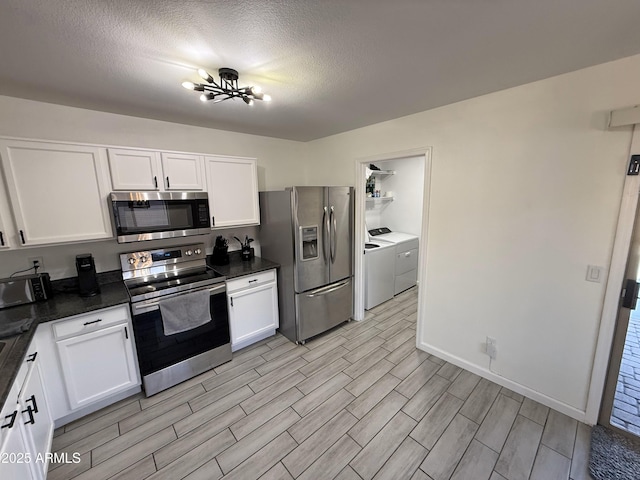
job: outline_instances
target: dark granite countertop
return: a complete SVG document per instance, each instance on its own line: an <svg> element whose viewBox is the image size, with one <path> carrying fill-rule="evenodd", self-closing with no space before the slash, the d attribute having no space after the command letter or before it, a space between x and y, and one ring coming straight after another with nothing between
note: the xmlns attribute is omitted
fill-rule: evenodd
<svg viewBox="0 0 640 480"><path fill-rule="evenodd" d="M241 260L241 251L233 251L229 253L230 262L226 265L214 265L211 261L211 257L207 257L208 265L217 272L229 279L252 274L279 267L281 265L266 259L258 257L254 257L249 261Z"/></svg>
<svg viewBox="0 0 640 480"><path fill-rule="evenodd" d="M53 298L46 301L0 310L0 324L30 318L34 320L28 331L20 335L0 340L8 342L6 348L11 348L6 352L2 352L3 361L0 365L0 408L4 403L38 325L39 324L130 302L129 297L123 282L119 281L100 285L101 293L92 297L82 298L75 292L56 292Z"/></svg>

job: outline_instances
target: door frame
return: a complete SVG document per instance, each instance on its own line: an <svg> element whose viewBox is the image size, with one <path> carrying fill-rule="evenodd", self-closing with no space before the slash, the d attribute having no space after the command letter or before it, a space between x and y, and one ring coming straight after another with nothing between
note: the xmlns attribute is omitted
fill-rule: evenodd
<svg viewBox="0 0 640 480"><path fill-rule="evenodd" d="M365 297L364 258L360 251L364 251L365 238L364 234L365 222L365 211L366 197L365 193L366 173L366 168L369 163L396 160L409 157L423 156L424 163L422 220L419 250L418 284L425 281L426 277L428 233L429 208L432 156L432 147L420 147L413 149L383 153L355 159L355 221L354 228L355 232L354 239L354 308L353 319L359 321L365 318ZM417 316L420 320L424 296L424 288L418 288L418 311ZM417 339L421 338L421 322L417 321Z"/></svg>
<svg viewBox="0 0 640 480"><path fill-rule="evenodd" d="M640 176L626 175L625 178L621 203L615 235L600 324L597 340L585 412L585 422L592 425L597 423L601 408L617 320L621 290L624 281L627 262L640 195ZM640 153L640 127L634 124L629 156Z"/></svg>

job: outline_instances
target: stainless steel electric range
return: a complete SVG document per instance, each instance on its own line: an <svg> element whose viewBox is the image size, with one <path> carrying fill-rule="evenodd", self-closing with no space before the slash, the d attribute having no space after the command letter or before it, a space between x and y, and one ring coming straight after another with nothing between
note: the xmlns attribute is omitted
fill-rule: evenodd
<svg viewBox="0 0 640 480"><path fill-rule="evenodd" d="M225 279L207 266L204 244L191 244L177 247L131 252L120 255L123 279L130 295L133 326L138 359L146 396L150 396L228 361L232 358L230 341ZM202 301L202 291L208 291L210 321L179 333L167 334L168 329L163 317L163 310L170 302L183 301L188 308L191 301ZM185 307L183 315L189 315L189 309ZM186 296L200 292L199 296ZM187 324L190 318L183 318ZM167 317L168 310L164 310Z"/></svg>

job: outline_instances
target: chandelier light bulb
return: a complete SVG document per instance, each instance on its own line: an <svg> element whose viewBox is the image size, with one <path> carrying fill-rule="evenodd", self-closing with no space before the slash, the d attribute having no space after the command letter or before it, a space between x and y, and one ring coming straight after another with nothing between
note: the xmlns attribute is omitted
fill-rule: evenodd
<svg viewBox="0 0 640 480"><path fill-rule="evenodd" d="M272 98L270 95L266 94L263 95L263 96L263 101L269 102L273 99Z"/></svg>
<svg viewBox="0 0 640 480"><path fill-rule="evenodd" d="M203 79L209 83L213 83L213 79L209 73L205 70L201 68L199 70L198 68L198 73Z"/></svg>
<svg viewBox="0 0 640 480"><path fill-rule="evenodd" d="M186 81L182 83L182 86L186 89L195 90L195 83Z"/></svg>
<svg viewBox="0 0 640 480"><path fill-rule="evenodd" d="M242 97L244 101L247 105L253 105L253 99L252 99L248 97Z"/></svg>
<svg viewBox="0 0 640 480"><path fill-rule="evenodd" d="M253 86L252 88L251 86L251 92L254 94L258 94L262 92L262 91L261 87L257 86Z"/></svg>
<svg viewBox="0 0 640 480"><path fill-rule="evenodd" d="M200 100L203 102L207 102L209 100L208 95L203 93L200 97Z"/></svg>

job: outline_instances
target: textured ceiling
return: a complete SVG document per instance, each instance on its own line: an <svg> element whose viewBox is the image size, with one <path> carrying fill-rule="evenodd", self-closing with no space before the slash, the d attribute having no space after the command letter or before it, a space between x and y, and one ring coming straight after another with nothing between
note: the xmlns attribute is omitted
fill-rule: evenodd
<svg viewBox="0 0 640 480"><path fill-rule="evenodd" d="M319 138L627 56L640 53L640 1L629 0L383 0L2 0L0 7L0 94L111 112L302 141ZM238 69L240 86L260 85L274 100L248 107L240 100L206 104L199 101L198 95L179 86L184 80L199 81L195 70L202 66L215 76L219 66Z"/></svg>

